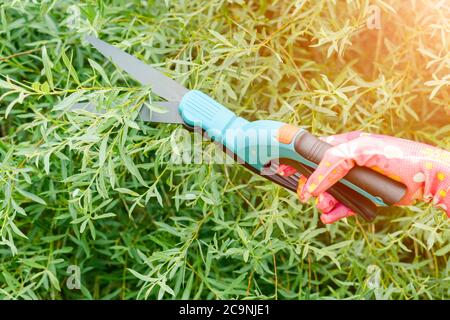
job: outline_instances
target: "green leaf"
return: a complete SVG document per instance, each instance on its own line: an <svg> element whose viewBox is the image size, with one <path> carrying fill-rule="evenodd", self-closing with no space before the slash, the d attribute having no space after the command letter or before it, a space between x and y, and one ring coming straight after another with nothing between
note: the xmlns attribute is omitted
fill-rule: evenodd
<svg viewBox="0 0 450 320"><path fill-rule="evenodd" d="M173 296L175 295L174 291L164 282L160 282L159 285L160 285L160 289L158 295L158 299L162 299L163 296L165 292L166 292Z"/></svg>
<svg viewBox="0 0 450 320"><path fill-rule="evenodd" d="M51 89L53 90L54 86L52 71L53 66L54 66L49 57L47 53L47 50L45 46L43 46L42 49L42 60L44 68L43 70L45 75L47 79L47 81Z"/></svg>
<svg viewBox="0 0 450 320"><path fill-rule="evenodd" d="M130 195L135 196L139 196L139 194L129 189L125 188L116 188L115 190L121 193Z"/></svg>
<svg viewBox="0 0 450 320"><path fill-rule="evenodd" d="M67 56L65 52L66 51L62 51L62 55L61 56L64 64L68 70L69 72L69 74L75 82L79 85L80 85L80 82L77 73L68 57Z"/></svg>
<svg viewBox="0 0 450 320"><path fill-rule="evenodd" d="M24 100L26 96L23 92L20 92L18 97L15 99L10 103L8 105L6 108L5 113L5 118L7 118L13 107L17 104L21 104Z"/></svg>
<svg viewBox="0 0 450 320"><path fill-rule="evenodd" d="M139 279L145 282L152 282L157 281L157 278L150 277L142 274L132 269L128 268L127 270L129 270L133 275L134 276Z"/></svg>
<svg viewBox="0 0 450 320"><path fill-rule="evenodd" d="M219 40L221 42L230 47L234 47L233 46L224 36L217 32L213 30L209 30L209 33Z"/></svg>
<svg viewBox="0 0 450 320"><path fill-rule="evenodd" d="M85 219L81 224L80 229L80 233L84 233L85 230L87 226L89 221L90 221L89 219Z"/></svg>
<svg viewBox="0 0 450 320"><path fill-rule="evenodd" d="M47 174L51 173L50 172L50 158L51 154L49 153L48 153L44 155L44 169Z"/></svg>
<svg viewBox="0 0 450 320"><path fill-rule="evenodd" d="M447 245L441 248L435 252L435 255L438 256L443 256L450 252L450 243L447 244Z"/></svg>
<svg viewBox="0 0 450 320"><path fill-rule="evenodd" d="M46 81L41 85L40 86L40 91L44 94L49 94L50 92L50 87L48 82Z"/></svg>
<svg viewBox="0 0 450 320"><path fill-rule="evenodd" d="M135 176L142 185L147 186L146 182L143 179L138 169L135 165L130 157L128 156L121 150L121 158L125 166L132 175Z"/></svg>
<svg viewBox="0 0 450 320"><path fill-rule="evenodd" d="M106 158L107 148L108 144L108 140L109 136L107 134L102 140L99 151L99 167L101 167L104 165Z"/></svg>
<svg viewBox="0 0 450 320"><path fill-rule="evenodd" d="M26 198L27 198L35 202L39 203L43 205L46 205L46 203L43 199L38 196L34 194L17 187L17 185L15 189L20 193L20 194Z"/></svg>
<svg viewBox="0 0 450 320"><path fill-rule="evenodd" d="M15 234L25 239L28 239L28 237L15 225L13 221L11 221L10 220L9 225Z"/></svg>
<svg viewBox="0 0 450 320"><path fill-rule="evenodd" d="M97 220L102 219L114 217L117 215L114 213L108 212L110 213L106 213L99 215L94 216L93 220Z"/></svg>
<svg viewBox="0 0 450 320"><path fill-rule="evenodd" d="M80 100L83 97L84 93L83 91L77 91L73 93L66 97L60 102L55 106L54 106L53 110L57 111L58 110L67 110Z"/></svg>
<svg viewBox="0 0 450 320"><path fill-rule="evenodd" d="M106 74L106 73L102 67L96 62L88 58L89 63L93 69L95 69L102 77L109 85L110 83L109 79Z"/></svg>

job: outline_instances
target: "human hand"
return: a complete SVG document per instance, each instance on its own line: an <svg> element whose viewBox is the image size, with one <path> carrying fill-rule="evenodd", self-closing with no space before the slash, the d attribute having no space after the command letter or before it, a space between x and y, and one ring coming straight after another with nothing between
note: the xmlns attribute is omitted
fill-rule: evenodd
<svg viewBox="0 0 450 320"><path fill-rule="evenodd" d="M351 210L339 202L326 191L343 177L356 165L368 167L404 184L407 188L407 193L397 205L409 205L418 200L429 202L445 210L450 218L450 153L432 146L399 138L381 135L363 133L358 131L333 136L322 139L335 147L327 151L318 167L309 179L301 178L298 187L298 194L301 201L306 202L312 197L317 197L316 202L318 209L322 212L321 219L323 223L331 223L354 214ZM286 170L285 166L279 170Z"/></svg>

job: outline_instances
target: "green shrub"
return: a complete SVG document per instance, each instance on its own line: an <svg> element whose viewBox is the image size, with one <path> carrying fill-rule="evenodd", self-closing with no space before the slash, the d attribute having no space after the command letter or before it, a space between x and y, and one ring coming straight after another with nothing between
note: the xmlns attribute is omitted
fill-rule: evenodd
<svg viewBox="0 0 450 320"><path fill-rule="evenodd" d="M450 148L449 67L449 5L444 1L381 1L202 0L94 1L0 1L0 102L1 106L0 173L0 297L9 299L62 298L99 298L103 299L156 298L322 299L327 298L375 299L449 299L450 229L446 215L426 205L387 210L374 224L354 218L324 227L314 206L300 204L295 195L235 165L203 164L177 165L170 161L171 141L181 138L182 130L176 126L134 122L137 106L149 98L149 91L127 77L81 40L86 33L93 33L144 60L162 67L185 86L202 90L247 119L275 119L302 126L319 135L355 130L378 132L430 143L445 149ZM105 106L122 99L123 105L102 115L65 112L64 107L86 96ZM82 289L73 291L67 287L71 264L80 267ZM381 29L370 29L366 23L381 9Z"/></svg>

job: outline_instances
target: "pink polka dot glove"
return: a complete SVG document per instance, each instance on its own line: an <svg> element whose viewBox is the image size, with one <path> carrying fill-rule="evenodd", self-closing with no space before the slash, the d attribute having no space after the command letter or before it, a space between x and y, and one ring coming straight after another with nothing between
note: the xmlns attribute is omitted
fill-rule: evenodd
<svg viewBox="0 0 450 320"><path fill-rule="evenodd" d="M318 209L322 212L321 219L323 223L328 224L355 214L325 191L347 174L355 165L366 166L406 185L407 193L397 205L411 205L417 200L430 202L446 211L450 218L450 153L432 146L395 137L357 132L351 132L322 139L335 147L328 150L318 167L308 180L303 176L298 185L298 194L301 201L306 202L312 197L317 197L316 202ZM292 169L285 166L279 170L288 170L284 174L292 174Z"/></svg>

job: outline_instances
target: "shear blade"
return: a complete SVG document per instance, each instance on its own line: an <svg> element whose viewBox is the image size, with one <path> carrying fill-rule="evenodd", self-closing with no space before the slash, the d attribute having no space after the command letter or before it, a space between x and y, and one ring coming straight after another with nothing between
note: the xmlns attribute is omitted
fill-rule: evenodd
<svg viewBox="0 0 450 320"><path fill-rule="evenodd" d="M133 56L93 36L86 36L86 40L92 45L101 53L126 72L133 78L144 85L151 85L154 93L169 101L181 101L182 98L189 90L177 82L170 78Z"/></svg>
<svg viewBox="0 0 450 320"><path fill-rule="evenodd" d="M177 124L184 124L184 122L178 111L178 103L174 102L159 102L155 104L158 108L163 108L168 111L162 113L153 111L146 107L142 107L137 118L139 120L150 122L162 123ZM72 106L69 110L83 110L94 113L101 114L105 113L105 110L98 109L96 105L88 102L89 103L78 103Z"/></svg>

